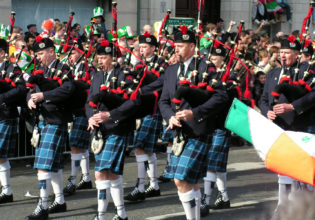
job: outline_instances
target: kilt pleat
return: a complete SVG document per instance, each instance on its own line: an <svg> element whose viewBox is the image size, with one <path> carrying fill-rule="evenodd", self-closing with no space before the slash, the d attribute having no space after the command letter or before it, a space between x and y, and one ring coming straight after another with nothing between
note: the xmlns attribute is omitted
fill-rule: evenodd
<svg viewBox="0 0 315 220"><path fill-rule="evenodd" d="M171 179L175 178L180 180L184 180L191 184L196 184L200 178L204 177L206 173L207 163L207 157L211 144L211 137L210 135L205 138L201 139L203 140L197 139L189 139L181 155L176 157L172 152L170 162L167 167L164 176Z"/></svg>
<svg viewBox="0 0 315 220"><path fill-rule="evenodd" d="M90 134L88 130L87 132L88 125L88 121L86 117L80 116L74 118L72 131L69 134L69 146L71 147L73 146L82 149L87 149L89 148L89 144Z"/></svg>
<svg viewBox="0 0 315 220"><path fill-rule="evenodd" d="M123 173L123 168L125 155L126 145L126 136L110 135L106 138L103 150L98 154L95 155L95 158L96 162L94 170L96 171L100 171L105 170L118 175L122 175Z"/></svg>
<svg viewBox="0 0 315 220"><path fill-rule="evenodd" d="M230 138L230 132L225 130L218 129L214 131L213 135L212 144L208 154L208 168L206 169L216 172L226 172L227 163L228 159L229 148Z"/></svg>
<svg viewBox="0 0 315 220"><path fill-rule="evenodd" d="M160 135L162 131L162 118L159 112L153 116L149 115L143 118L143 120L139 131L135 132L134 145L135 148L140 148L146 152L151 153L155 152L155 146Z"/></svg>
<svg viewBox="0 0 315 220"><path fill-rule="evenodd" d="M67 131L66 125L59 125L45 124L41 120L39 127L41 132L41 136L39 145L36 149L35 154L34 168L39 169L46 169L52 171L56 171L63 168L63 152L65 148Z"/></svg>
<svg viewBox="0 0 315 220"><path fill-rule="evenodd" d="M7 158L13 157L15 153L15 151L18 135L17 128L18 130L18 120L16 119L8 119L4 120L1 120L0 123L0 158L6 159Z"/></svg>

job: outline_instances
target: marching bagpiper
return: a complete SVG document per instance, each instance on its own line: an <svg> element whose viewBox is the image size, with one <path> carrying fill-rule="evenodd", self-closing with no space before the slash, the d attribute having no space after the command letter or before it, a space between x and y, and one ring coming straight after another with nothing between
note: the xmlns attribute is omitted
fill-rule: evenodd
<svg viewBox="0 0 315 220"><path fill-rule="evenodd" d="M168 123L170 129L180 130L184 137L185 145L179 144L185 148L176 156L172 153L170 162L164 177L173 178L178 190L178 194L179 198L182 203L187 219L200 219L200 202L201 194L197 183L199 178L204 176L206 169L207 154L211 145L211 132L215 127L215 118L210 118L220 112L228 100L227 94L224 89L219 87L210 99L203 104L192 109L185 100L180 105L178 110L172 101L175 91L179 86L179 77L185 81L190 80L190 75L194 70L199 61L193 59L196 45L196 41L195 34L185 27L175 33L175 49L177 54L182 62L171 66L166 69L164 83L161 97L159 103L159 107L163 117Z"/></svg>
<svg viewBox="0 0 315 220"><path fill-rule="evenodd" d="M134 129L135 122L135 118L123 118L126 117L116 112L116 114L112 113L116 109L110 110L105 104L110 104L114 105L116 103L99 103L98 107L94 105L94 112L91 105L86 105L86 113L88 118L89 128L101 132L101 144L95 155L96 164L95 165L95 184L98 191L98 214L94 217L96 219L104 220L111 193L117 212L113 219L128 219L125 209L123 197L122 177L126 145L126 135ZM90 91L89 100L96 95L100 93L100 89L106 88L110 92L117 89L117 85L120 85L124 78L124 74L119 66L113 62L113 50L117 50L112 44L105 40L97 46L96 51L98 64L101 69L99 72L96 72L92 80Z"/></svg>
<svg viewBox="0 0 315 220"><path fill-rule="evenodd" d="M157 174L157 158L155 153L156 149L155 149L158 138L162 130L162 118L159 112L154 115L148 115L143 118L142 123L139 129L135 134L134 142L134 146L136 155L136 159L138 167L138 178L137 185L125 198L126 200L133 201L143 201L147 197L151 197L160 196L160 191L158 183ZM150 63L154 63L157 58L155 52L158 46L157 40L154 36L147 32L139 36L139 42L140 54L149 64L148 71L154 66L150 66ZM150 179L150 186L145 190L145 184L146 174L147 172ZM143 90L144 94L148 92L148 89ZM159 86L161 89L162 85L160 82Z"/></svg>
<svg viewBox="0 0 315 220"><path fill-rule="evenodd" d="M0 194L0 203L7 203L13 201L13 196L10 184L10 171L11 167L8 158L14 156L14 152L16 145L18 127L18 113L17 106L22 103L21 100L25 100L26 90L24 79L21 76L21 72L20 68L11 63L7 60L8 48L8 44L4 39L0 39L0 81L1 85L0 94L0 162L0 183L2 187L2 190Z"/></svg>
<svg viewBox="0 0 315 220"><path fill-rule="evenodd" d="M40 131L40 138L39 143L36 149L35 156L34 168L37 169L37 174L39 182L40 198L37 206L32 214L27 217L27 219L48 219L48 213L63 212L67 210L63 192L63 179L62 175L63 167L63 157L62 153L66 144L67 130L67 122L71 122L72 118L71 111L65 107L65 103L69 101L75 88L72 80L72 76L68 66L60 63L56 57L54 44L52 40L38 36L34 43L33 48L38 60L44 68L43 72L39 69L38 74L43 74L46 79L51 79L52 83L56 80L60 86L50 90L44 91L40 89L40 85L36 85L34 94L29 93L27 97L27 103L29 108L39 112L42 118L39 123ZM48 206L48 199L51 185L55 194L55 200L52 204ZM67 80L62 82L65 77Z"/></svg>
<svg viewBox="0 0 315 220"><path fill-rule="evenodd" d="M297 39L292 35L281 41L280 57L282 67L271 70L267 75L263 93L260 100L260 108L263 114L270 120L277 124L284 129L289 130L306 132L315 134L314 120L315 118L314 114L315 112L313 105L315 101L314 84L314 71L309 68L309 64L305 63L300 63L299 53L301 46ZM278 182L279 186L278 197L278 203L276 213L284 206L286 206L290 192L294 192L296 189L296 185L297 181L287 176L278 175ZM285 87L288 91L295 87L297 90L304 89L305 91L304 95L294 99L290 96L297 94L297 92L287 94L274 90L280 86Z"/></svg>
<svg viewBox="0 0 315 220"><path fill-rule="evenodd" d="M69 145L71 149L71 175L68 179L68 183L64 189L64 193L72 195L76 190L87 189L91 189L92 185L89 168L89 143L90 135L87 129L88 125L88 121L86 117L84 108L84 104L86 100L86 96L81 96L83 106L77 106L78 108L72 110L73 114L73 122L72 127L69 134ZM81 42L77 39L70 39L72 40L68 43L70 47L75 47L75 49L72 49L69 58L69 63L73 70L74 80L76 80L80 83L84 83L87 87L86 92L88 91L91 75L93 75L96 70L92 67L87 70L86 71L87 65L85 67L85 55L83 47ZM82 171L82 176L80 182L75 186L78 172L80 167Z"/></svg>
<svg viewBox="0 0 315 220"><path fill-rule="evenodd" d="M205 216L209 213L210 203L210 198L215 184L217 184L218 189L219 193L214 208L227 208L231 205L228 197L226 184L226 172L228 156L230 139L230 132L226 130L221 126L213 132L212 137L212 144L210 149L208 153L207 172L206 177L204 177L204 194L201 203L200 210L201 216ZM209 49L210 53L209 60L210 58L211 64L208 70L204 70L201 72L206 72L210 75L210 71L213 79L212 84L213 85L222 79L221 78L225 70L223 67L224 61L226 54L226 49L220 44L215 40L213 46ZM221 122L223 122L225 118L221 118ZM214 68L216 69L214 72ZM222 111L222 115L224 115Z"/></svg>

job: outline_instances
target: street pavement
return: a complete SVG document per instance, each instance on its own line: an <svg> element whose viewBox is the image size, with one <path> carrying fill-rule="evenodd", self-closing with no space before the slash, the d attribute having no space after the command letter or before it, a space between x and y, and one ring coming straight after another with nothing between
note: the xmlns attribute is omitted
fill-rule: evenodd
<svg viewBox="0 0 315 220"><path fill-rule="evenodd" d="M228 169L228 192L231 203L231 208L222 210L210 210L210 215L201 219L222 220L261 220L270 219L277 202L277 175L264 168L264 163L260 160L252 147L248 146L241 147L231 147L229 156ZM39 192L36 174L31 165L32 160L26 161L13 161L11 173L12 177L11 182L12 188L14 195L14 203L0 204L0 220L8 220L23 219L34 210ZM161 192L161 196L147 199L143 202L134 203L126 202L125 204L127 213L129 220L156 220L160 219L179 220L185 219L183 209L177 195L177 191L173 182L169 182L160 184ZM75 195L66 197L68 211L64 213L51 214L49 219L77 219L79 220L92 219L97 210L96 189L78 191ZM126 157L124 171L123 179L125 194L129 193L133 188L136 182L137 172L137 165L135 161L135 157ZM162 173L166 163L166 154L158 153L158 174ZM115 209L111 200L107 210L106 219L111 219L115 214ZM70 157L68 156L68 160L65 166L64 175L64 184L70 175ZM214 202L217 192L215 189L211 201ZM203 193L203 181L200 179L200 185ZM95 163L92 158L91 171ZM94 184L94 173L92 170L91 174Z"/></svg>

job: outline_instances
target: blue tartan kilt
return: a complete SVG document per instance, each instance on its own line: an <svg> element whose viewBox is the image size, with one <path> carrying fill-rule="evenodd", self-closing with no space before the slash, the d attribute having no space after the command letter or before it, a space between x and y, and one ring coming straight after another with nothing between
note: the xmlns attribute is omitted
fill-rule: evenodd
<svg viewBox="0 0 315 220"><path fill-rule="evenodd" d="M205 138L201 139L189 139L181 155L177 157L172 152L171 156L170 161L166 169L166 173L164 175L165 178L184 180L191 184L197 184L198 180L206 175L207 169L207 157L211 144L211 134Z"/></svg>
<svg viewBox="0 0 315 220"><path fill-rule="evenodd" d="M65 124L61 125L46 124L42 121L40 121L39 125L41 136L39 145L36 149L35 154L34 169L44 169L52 171L58 171L59 169L63 169L63 152L65 148L67 132L67 127Z"/></svg>
<svg viewBox="0 0 315 220"><path fill-rule="evenodd" d="M95 158L96 162L94 170L96 171L100 171L105 170L117 175L122 175L123 173L124 160L125 156L126 144L126 136L110 135L106 137L106 138L103 150L98 154L95 155Z"/></svg>
<svg viewBox="0 0 315 220"><path fill-rule="evenodd" d="M18 122L17 118L13 119L8 119L0 121L0 158L4 159L9 158L14 156L16 146L18 135L17 128L18 130Z"/></svg>
<svg viewBox="0 0 315 220"><path fill-rule="evenodd" d="M74 117L73 126L72 130L69 134L69 146L72 147L76 147L82 149L88 149L89 147L90 134L87 130L88 125L88 121L86 117L80 116L78 117Z"/></svg>
<svg viewBox="0 0 315 220"><path fill-rule="evenodd" d="M230 140L230 131L218 129L213 132L212 145L208 153L208 168L206 169L216 172L226 172L227 163L228 159L229 148Z"/></svg>
<svg viewBox="0 0 315 220"><path fill-rule="evenodd" d="M163 126L163 131L162 138L161 136L162 141L167 142L173 142L173 137L174 139L173 135L173 131L171 130L165 131L167 127L165 126Z"/></svg>
<svg viewBox="0 0 315 220"><path fill-rule="evenodd" d="M134 142L134 146L135 148L139 148L145 151L145 152L152 153L156 151L155 146L160 135L162 131L162 118L160 114L161 113L157 113L153 116L149 115L143 118L143 120L139 131L135 132Z"/></svg>

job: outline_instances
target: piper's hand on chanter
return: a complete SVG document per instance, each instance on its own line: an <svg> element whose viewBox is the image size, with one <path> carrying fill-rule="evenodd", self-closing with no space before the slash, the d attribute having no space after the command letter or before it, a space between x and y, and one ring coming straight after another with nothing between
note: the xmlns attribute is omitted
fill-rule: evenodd
<svg viewBox="0 0 315 220"><path fill-rule="evenodd" d="M193 112L190 110L183 110L176 113L176 118L178 118L178 120L189 121L187 120L192 120L194 116L193 117Z"/></svg>
<svg viewBox="0 0 315 220"><path fill-rule="evenodd" d="M42 92L37 93L31 94L31 99L32 99L34 103L36 103L40 102L44 100L44 97Z"/></svg>
<svg viewBox="0 0 315 220"><path fill-rule="evenodd" d="M277 116L275 112L273 111L268 111L267 114L267 118L271 121L275 120Z"/></svg>
<svg viewBox="0 0 315 220"><path fill-rule="evenodd" d="M88 126L87 130L94 130L94 127L99 127L99 123L97 123L97 121L92 117L90 118L89 118L88 122Z"/></svg>
<svg viewBox="0 0 315 220"><path fill-rule="evenodd" d="M273 112L274 110L275 114L282 114L290 112L294 110L294 108L292 104L282 103L283 104L278 104L273 107Z"/></svg>
<svg viewBox="0 0 315 220"><path fill-rule="evenodd" d="M166 127L166 131L167 131L174 128L175 127L182 127L182 126L179 120L176 116L172 116L169 120L169 124L167 128Z"/></svg>
<svg viewBox="0 0 315 220"><path fill-rule="evenodd" d="M36 109L36 103L31 99L29 99L28 104L27 104L29 109Z"/></svg>
<svg viewBox="0 0 315 220"><path fill-rule="evenodd" d="M100 112L95 114L91 117L98 123L102 123L106 122L109 118L110 115L109 112Z"/></svg>

